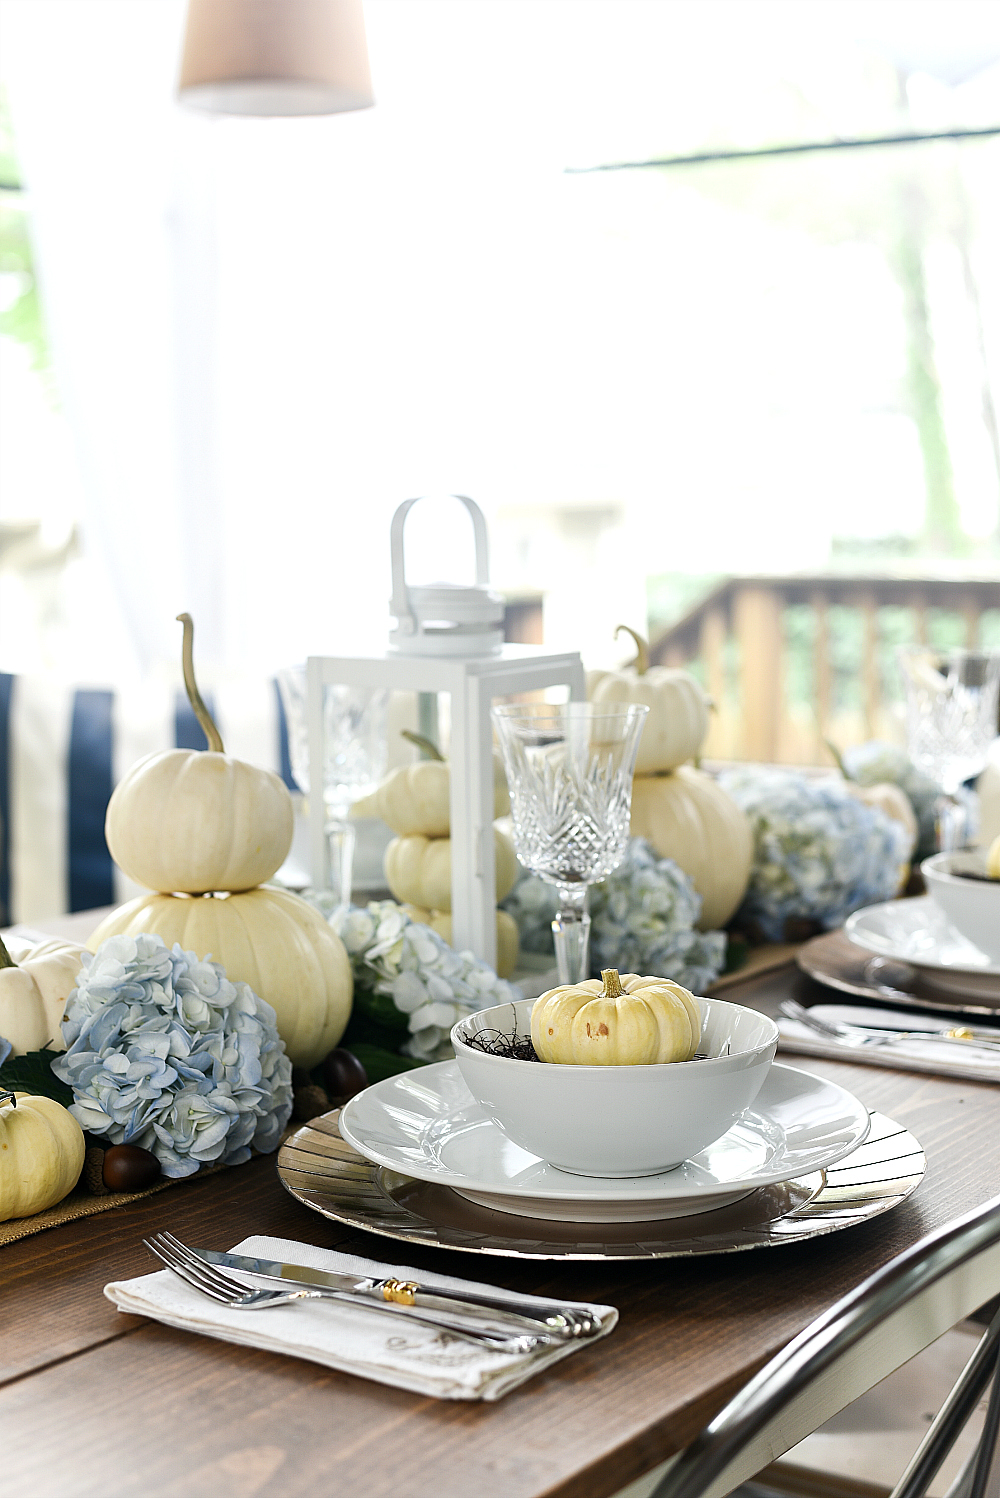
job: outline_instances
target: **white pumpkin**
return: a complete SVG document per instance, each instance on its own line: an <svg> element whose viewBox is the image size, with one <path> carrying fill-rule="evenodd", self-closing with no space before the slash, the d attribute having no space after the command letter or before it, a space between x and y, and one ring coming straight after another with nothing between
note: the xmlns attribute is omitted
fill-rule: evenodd
<svg viewBox="0 0 1000 1498"><path fill-rule="evenodd" d="M411 765L398 767L389 774L376 791L354 803L351 810L352 817L380 817L398 837L419 834L435 838L448 837L450 830L450 767L429 740L407 732L405 736L433 751L438 757L418 761ZM494 754L494 817L505 816L511 808L502 761Z"/></svg>
<svg viewBox="0 0 1000 1498"><path fill-rule="evenodd" d="M660 856L672 858L690 877L703 902L699 925L704 930L721 928L739 906L748 885L753 857L753 839L749 821L735 802L710 776L687 765L668 774L634 777L631 814L631 835L646 838Z"/></svg>
<svg viewBox="0 0 1000 1498"><path fill-rule="evenodd" d="M908 842L906 857L908 863L916 848L919 835L919 824L911 802L901 787L889 782L879 782L866 787L849 780L844 782L846 790L856 799L867 805L875 807L902 826L907 834Z"/></svg>
<svg viewBox="0 0 1000 1498"><path fill-rule="evenodd" d="M13 1096L0 1093L0 1222L34 1215L59 1203L76 1185L84 1163L85 1141L81 1126L62 1105L50 1098L15 1092Z"/></svg>
<svg viewBox="0 0 1000 1498"><path fill-rule="evenodd" d="M384 854L384 870L387 884L394 897L401 903L449 913L452 907L451 886L451 844L448 838L429 838L419 834L392 839ZM501 901L515 884L519 869L512 842L506 834L494 827L496 899Z"/></svg>
<svg viewBox="0 0 1000 1498"><path fill-rule="evenodd" d="M104 830L109 851L120 867L133 881L160 892L247 891L271 877L288 856L293 836L294 812L291 796L279 776L224 754L220 735L198 692L193 670L193 623L184 613L183 667L186 691L210 746L205 752L177 749L155 753L134 764L111 794Z"/></svg>
<svg viewBox="0 0 1000 1498"><path fill-rule="evenodd" d="M511 977L516 968L519 951L519 936L517 924L507 911L496 910L497 959L496 970L498 976L505 979ZM452 916L450 912L436 911L408 904L403 907L415 921L429 926L439 934L448 944L452 946Z"/></svg>
<svg viewBox="0 0 1000 1498"><path fill-rule="evenodd" d="M173 749L150 755L133 766L115 788L108 806L105 831L108 847L117 864L135 882L161 892L241 891L255 887L272 876L287 857L293 834L294 811L290 793L277 775L221 753Z"/></svg>
<svg viewBox="0 0 1000 1498"><path fill-rule="evenodd" d="M1000 880L1000 833L991 842L986 855L986 872L988 877L995 880Z"/></svg>
<svg viewBox="0 0 1000 1498"><path fill-rule="evenodd" d="M19 960L14 960L0 939L0 1035L10 1041L14 1056L48 1047L58 1051L66 1049L60 1027L67 999L76 982L86 948L75 943L57 940L28 945L22 953L13 941Z"/></svg>
<svg viewBox="0 0 1000 1498"><path fill-rule="evenodd" d="M619 626L634 637L638 654L632 666L622 671L603 674L593 687L591 700L597 705L641 703L650 709L639 740L636 772L641 774L674 769L698 753L708 731L708 698L699 683L685 670L649 666L647 641L626 626Z"/></svg>
<svg viewBox="0 0 1000 1498"><path fill-rule="evenodd" d="M276 1010L278 1030L294 1065L311 1069L338 1043L349 1018L353 994L352 970L343 943L319 912L302 899L286 891L269 888L200 898L157 893L142 896L111 913L91 935L88 945L93 952L110 935L160 934L170 947L176 942L202 959L211 955L233 981L244 981Z"/></svg>
<svg viewBox="0 0 1000 1498"><path fill-rule="evenodd" d="M614 968L603 971L601 979L561 986L540 995L531 1010L531 1037L534 1050L543 1062L584 1065L650 1065L690 1060L697 1049L701 1031L701 1011L691 992L669 979L618 973Z"/></svg>

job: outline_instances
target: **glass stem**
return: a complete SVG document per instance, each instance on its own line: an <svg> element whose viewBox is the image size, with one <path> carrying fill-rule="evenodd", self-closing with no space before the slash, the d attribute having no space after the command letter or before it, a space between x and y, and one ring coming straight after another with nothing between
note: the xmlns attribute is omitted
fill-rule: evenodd
<svg viewBox="0 0 1000 1498"><path fill-rule="evenodd" d="M936 838L939 851L946 852L959 851L966 846L968 839L968 820L967 808L958 796L944 794L935 801L935 822Z"/></svg>
<svg viewBox="0 0 1000 1498"><path fill-rule="evenodd" d="M589 978L589 948L590 918L586 910L587 886L559 886L559 910L552 924L559 985L575 984Z"/></svg>
<svg viewBox="0 0 1000 1498"><path fill-rule="evenodd" d="M332 820L327 823L326 830L329 854L330 882L336 901L336 910L344 909L350 905L352 888L353 861L356 842L356 830L349 821Z"/></svg>

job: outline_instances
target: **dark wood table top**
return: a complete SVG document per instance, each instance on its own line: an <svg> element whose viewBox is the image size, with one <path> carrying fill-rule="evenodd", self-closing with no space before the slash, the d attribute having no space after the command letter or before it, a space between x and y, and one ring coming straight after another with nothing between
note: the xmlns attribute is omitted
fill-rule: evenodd
<svg viewBox="0 0 1000 1498"><path fill-rule="evenodd" d="M1000 1180L1000 1096L995 1086L811 1059L804 1063L911 1129L927 1151L928 1173L911 1200L877 1220L811 1242L716 1258L609 1264L505 1261L406 1247L406 1258L419 1265L527 1291L613 1303L622 1317L610 1338L580 1351L495 1404L441 1401L403 1392L290 1357L237 1347L117 1313L101 1292L105 1282L148 1272L153 1266L140 1239L167 1227L191 1242L227 1246L253 1231L394 1260L401 1246L373 1235L350 1234L292 1199L279 1184L272 1156L0 1248L0 1464L9 1493L110 1498L247 1498L272 1491L288 1498L354 1493L397 1498L598 1498L612 1494L686 1444L751 1374L824 1309L903 1249L990 1198ZM788 993L813 1001L823 991L789 968L741 983L725 997L772 1011Z"/></svg>

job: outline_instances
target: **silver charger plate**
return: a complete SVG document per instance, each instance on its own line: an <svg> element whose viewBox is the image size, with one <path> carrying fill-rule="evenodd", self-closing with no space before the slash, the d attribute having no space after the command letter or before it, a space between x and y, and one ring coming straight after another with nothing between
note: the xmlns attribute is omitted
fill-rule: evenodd
<svg viewBox="0 0 1000 1498"><path fill-rule="evenodd" d="M638 1260L737 1252L806 1240L870 1220L902 1203L917 1187L926 1169L922 1148L911 1133L883 1114L871 1113L871 1130L865 1142L836 1165L796 1179L760 1188L733 1205L681 1218L627 1223L563 1223L516 1216L475 1205L443 1185L419 1181L374 1164L355 1151L339 1134L337 1109L300 1128L280 1149L277 1166L282 1185L302 1204L345 1226L409 1243L501 1257L555 1260Z"/></svg>
<svg viewBox="0 0 1000 1498"><path fill-rule="evenodd" d="M798 965L807 975L823 985L858 997L952 1014L988 1016L1000 1023L1000 987L994 997L979 990L960 993L944 990L928 980L928 974L912 965L878 955L852 942L841 929L814 938L804 944L796 955Z"/></svg>

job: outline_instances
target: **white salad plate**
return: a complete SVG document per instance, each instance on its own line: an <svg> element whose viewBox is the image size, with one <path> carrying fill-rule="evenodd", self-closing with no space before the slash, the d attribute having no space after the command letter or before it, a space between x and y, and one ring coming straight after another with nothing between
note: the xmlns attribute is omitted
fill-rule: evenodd
<svg viewBox="0 0 1000 1498"><path fill-rule="evenodd" d="M857 910L845 923L844 932L854 944L888 959L904 962L919 970L925 981L947 993L967 997L1000 997L1000 966L958 932L932 897L924 896L880 903Z"/></svg>
<svg viewBox="0 0 1000 1498"><path fill-rule="evenodd" d="M835 1084L792 1067L773 1065L753 1105L726 1134L680 1166L655 1176L612 1178L568 1174L512 1143L468 1091L455 1062L443 1062L388 1078L350 1099L339 1115L339 1134L362 1156L397 1175L450 1188L468 1201L495 1211L554 1222L622 1223L682 1217L731 1205L759 1188L820 1171L842 1159L866 1139L870 1127L868 1111L854 1096Z"/></svg>

